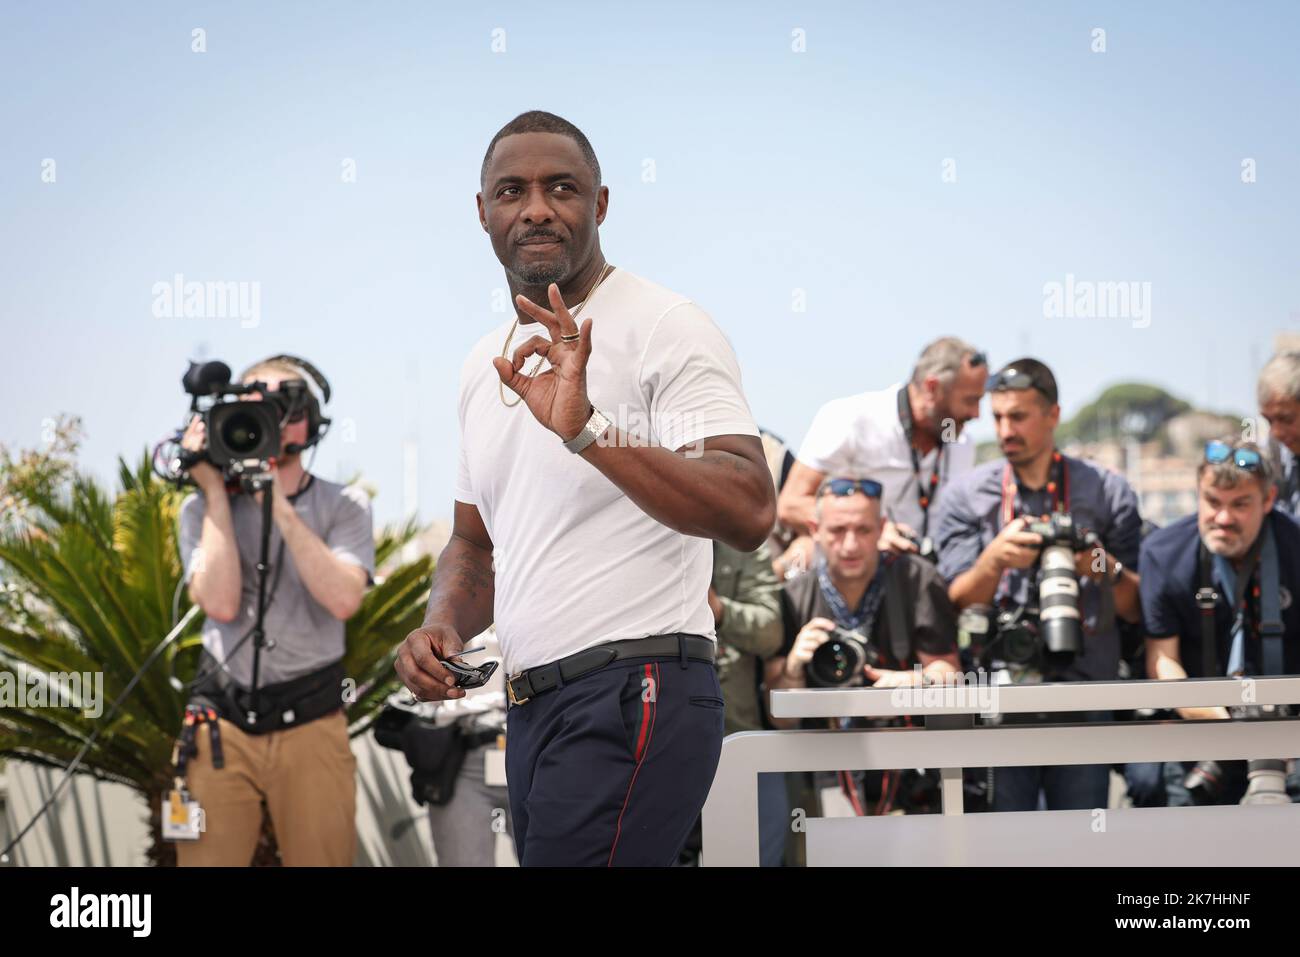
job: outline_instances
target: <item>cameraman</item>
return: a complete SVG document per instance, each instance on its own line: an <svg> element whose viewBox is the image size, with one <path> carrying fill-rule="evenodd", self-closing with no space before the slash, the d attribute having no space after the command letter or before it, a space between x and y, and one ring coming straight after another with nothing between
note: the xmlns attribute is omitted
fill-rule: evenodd
<svg viewBox="0 0 1300 957"><path fill-rule="evenodd" d="M916 666L935 679L958 670L955 617L942 581L932 563L913 554L893 555L879 551L882 532L881 485L871 479L825 479L817 493L810 525L816 546L813 568L785 584L781 602L785 636L782 647L765 668L768 689L805 688L825 676L827 660L813 661L820 648L834 636L841 639L846 631L864 639L873 663L868 662L860 674L844 675L841 684L887 687L917 683ZM865 814L869 802L876 799L876 814L898 800L900 773L875 771L862 776L846 772L818 772L813 781L818 788L838 784L858 814ZM771 719L778 728L798 727L797 719ZM832 719L832 727L841 727L839 719ZM826 726L812 721L806 727Z"/></svg>
<svg viewBox="0 0 1300 957"><path fill-rule="evenodd" d="M300 452L320 437L322 425L315 396L304 407L293 408L281 424L281 456L271 464L272 518L265 643L259 659L257 725L248 725L254 642L249 638L256 620L263 494L231 493L220 470L205 460L188 470L199 491L187 497L180 510L180 548L191 599L207 614L202 636L204 650L195 680L193 702L214 707L219 717L215 727L199 726L191 741L197 752L185 765L189 793L202 806L206 828L197 841L178 843L178 861L182 866L249 865L261 832L264 805L269 813L284 865L351 865L355 846L355 769L342 702L345 621L358 611L374 565L372 518L366 495L307 473ZM303 380L302 371L285 356L249 367L242 377L244 384L260 381L273 393L289 380ZM185 432L183 447L196 452L206 448L203 421L196 417ZM222 756L214 768L213 749L219 741Z"/></svg>
<svg viewBox="0 0 1300 957"><path fill-rule="evenodd" d="M1150 534L1141 547L1141 597L1146 635L1147 675L1173 681L1189 677L1300 674L1300 607L1294 597L1300 578L1300 528L1278 508L1273 465L1255 443L1209 442L1197 473L1199 511ZM1244 762L1224 762L1218 786L1212 780L1194 802L1182 778L1194 766L1171 763L1165 767L1170 806L1198 803L1237 803L1245 789ZM1177 709L1183 719L1228 719L1230 714L1222 706Z"/></svg>
<svg viewBox="0 0 1300 957"><path fill-rule="evenodd" d="M949 582L949 594L959 609L1024 612L1038 605L1037 573L1043 538L1025 530L1029 522L1058 512L1072 515L1075 527L1096 533L1101 545L1076 552L1075 569L1080 584L1078 602L1083 632L1081 652L1066 663L1048 659L1040 645L1035 666L1012 676L1015 681L1115 680L1118 676L1120 645L1114 616L1139 621L1138 577L1132 568L1137 560L1141 529L1137 498L1124 478L1096 465L1058 453L1053 438L1060 414L1056 380L1047 366L1031 358L1011 362L988 381L1001 458L978 466L947 491L938 518L939 573ZM994 810L1036 810L1041 792L1045 792L1048 809L1082 809L1108 806L1108 766L1069 766L996 768L993 804ZM1092 712L1087 720L1107 720L1107 712ZM1038 626L1031 613L1020 619L1031 627ZM1050 720L1071 721L1070 715L1056 714Z"/></svg>

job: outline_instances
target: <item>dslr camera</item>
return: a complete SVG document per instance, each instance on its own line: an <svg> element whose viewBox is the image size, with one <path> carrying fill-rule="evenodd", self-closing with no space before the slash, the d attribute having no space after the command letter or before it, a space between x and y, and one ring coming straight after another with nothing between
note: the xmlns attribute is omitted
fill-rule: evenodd
<svg viewBox="0 0 1300 957"><path fill-rule="evenodd" d="M836 627L826 641L816 649L806 668L806 680L809 687L846 687L865 684L864 668L868 665L878 667L882 661L879 651L867 638L858 632Z"/></svg>
<svg viewBox="0 0 1300 957"><path fill-rule="evenodd" d="M1034 600L1029 605L992 614L990 623L981 629L963 621L962 630L978 641L979 647L973 650L976 661L986 669L997 670L997 664L1022 670L1041 665L1044 659L1053 664L1064 664L1082 650L1082 624L1075 556L1077 552L1100 545L1100 540L1093 532L1080 530L1069 513L1057 511L1046 520L1029 523L1025 530L1039 535L1043 538Z"/></svg>

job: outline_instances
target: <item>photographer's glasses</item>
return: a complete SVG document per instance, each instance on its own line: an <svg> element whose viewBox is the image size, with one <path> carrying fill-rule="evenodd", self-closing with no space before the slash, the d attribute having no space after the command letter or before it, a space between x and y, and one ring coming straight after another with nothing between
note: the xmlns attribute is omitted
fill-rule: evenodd
<svg viewBox="0 0 1300 957"><path fill-rule="evenodd" d="M1231 460L1236 467L1251 472L1257 471L1261 467L1262 455L1257 449L1234 447L1223 441L1213 440L1208 442L1205 448L1205 461L1210 464L1220 464Z"/></svg>
<svg viewBox="0 0 1300 957"><path fill-rule="evenodd" d="M878 499L882 496L883 488L880 482L870 479L833 478L824 482L818 493L819 498L828 494L838 497L844 497L852 495L859 491L867 497Z"/></svg>

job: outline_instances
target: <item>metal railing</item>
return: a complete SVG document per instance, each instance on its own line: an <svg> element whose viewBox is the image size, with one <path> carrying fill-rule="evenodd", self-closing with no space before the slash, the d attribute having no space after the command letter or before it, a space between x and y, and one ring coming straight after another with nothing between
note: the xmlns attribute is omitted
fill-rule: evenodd
<svg viewBox="0 0 1300 957"><path fill-rule="evenodd" d="M1179 830L1192 826L1215 864L1300 861L1300 805L1269 807L1145 808L1106 811L1105 832L1098 832L1093 811L1006 812L963 816L963 768L1272 758L1300 756L1300 718L1259 721L1171 720L974 726L978 714L1052 713L1300 703L1300 677L1063 683L919 689L796 689L771 692L772 713L776 718L922 717L925 727L745 732L727 736L703 814L703 863L707 866L758 865L758 773L916 768L940 768L943 814L808 820L808 863L970 863L1190 863ZM1109 839L1083 844L1080 824ZM1271 835L1279 828L1279 837L1263 843L1241 840L1248 835ZM1014 839L1027 827L1034 832L1033 842ZM1068 859L1077 845L1079 861Z"/></svg>

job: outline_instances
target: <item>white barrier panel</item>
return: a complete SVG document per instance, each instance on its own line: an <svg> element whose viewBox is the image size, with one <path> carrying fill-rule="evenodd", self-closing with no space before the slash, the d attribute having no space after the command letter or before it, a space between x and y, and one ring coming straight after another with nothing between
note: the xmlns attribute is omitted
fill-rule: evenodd
<svg viewBox="0 0 1300 957"><path fill-rule="evenodd" d="M703 864L707 866L758 866L757 774L764 772L874 770L924 767L942 769L945 818L961 815L960 769L967 767L1103 764L1160 761L1236 760L1300 755L1300 720L1230 721L1170 721L957 727L952 722L971 721L979 707L931 711L931 727L810 731L747 732L728 736L703 814ZM1066 696L1044 696L1044 686L1000 688L1000 713L1127 709L1141 708L1154 699L1163 707L1242 704L1242 682L1227 678L1200 681L1075 683ZM778 692L773 695L773 712L788 717L806 716L777 705L785 694L819 716L857 714L865 706L870 714L927 714L923 708L887 711L891 691L879 689ZM1300 678L1260 678L1249 686L1256 703L1292 703L1300 700ZM1213 830L1201 844L1235 840L1256 816L1227 814L1206 818ZM928 838L910 827L911 823L941 820L939 815L890 819L888 823L905 827L904 840L920 843ZM1190 809L1143 809L1152 823L1160 816L1160 829L1189 817L1163 819ZM1050 816L1042 825L1066 838L1077 826ZM877 823L868 818L852 818L834 826L859 828ZM1028 816L1061 815L1049 812L1025 812ZM1074 692L1092 687L1092 697ZM1098 842L1095 847L1116 846L1113 842ZM1068 856L1055 863L1074 864ZM1251 810L1228 807L1228 813Z"/></svg>
<svg viewBox="0 0 1300 957"><path fill-rule="evenodd" d="M1300 804L1269 806L1230 806L1110 809L984 813L958 816L926 815L849 818L812 818L807 821L807 862L809 866L1073 866L1294 866L1300 859Z"/></svg>

